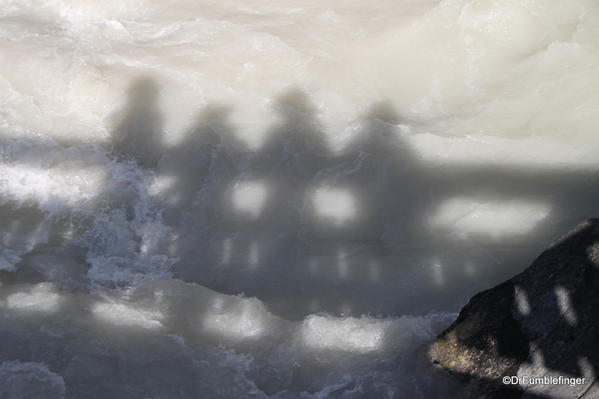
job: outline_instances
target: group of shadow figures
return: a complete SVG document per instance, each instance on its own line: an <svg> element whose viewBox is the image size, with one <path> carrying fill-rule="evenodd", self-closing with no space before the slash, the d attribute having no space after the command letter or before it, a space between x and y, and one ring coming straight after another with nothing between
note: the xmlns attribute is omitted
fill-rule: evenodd
<svg viewBox="0 0 599 399"><path fill-rule="evenodd" d="M112 153L117 159L134 161L168 180L168 188L158 198L164 222L178 231L177 254L180 260L175 266L175 276L190 281L196 281L223 292L257 295L283 313L305 299L306 305L297 317L314 310L341 310L327 305L346 303L353 312L372 311L367 306L360 306L367 295L370 306L380 296L380 303L404 302L421 302L425 307L440 303L461 291L460 300L521 270L550 242L599 208L598 176L596 170L486 165L465 162L446 164L421 160L394 128L402 120L389 103L377 103L362 117L361 131L352 142L341 151L331 151L308 95L299 90L290 90L275 100L274 107L280 122L270 130L264 143L258 150L249 149L238 139L228 118L232 110L225 106L206 106L178 146L164 145L162 122L157 103L159 88L150 78L137 80L130 88L127 106L112 132ZM474 243L446 232L433 231L426 223L430 215L444 199L469 196L501 202L515 199L550 204L551 214L527 234ZM343 224L319 215L313 194L320 187L340 188L350 195L354 207ZM247 181L264 183L266 193L257 218L239 211L233 200L235 188ZM502 260L480 272L478 288L474 283L464 290L464 273L461 269L483 244L491 256L502 256ZM420 271L426 256L443 258L449 265L441 282L433 284L434 276ZM321 296L317 309L311 309L308 303ZM491 261L483 256L481 262Z"/></svg>
<svg viewBox="0 0 599 399"><path fill-rule="evenodd" d="M161 114L158 105L159 88L153 80L144 77L133 83L129 90L127 103L112 132L111 152L119 160L135 160L140 167L152 170L169 183L157 202L162 210L163 221L178 232L177 254L182 260L177 269L181 276L191 278L194 272L222 266L223 262L269 269L269 273L288 275L297 259L307 260L307 264L297 265L298 273L322 268L318 263L337 264L336 271L339 276L376 281L386 272L377 259L391 259L399 253L426 252L440 256L470 252L475 245L446 232L433 230L427 221L443 200L466 196L496 202L518 200L548 204L552 212L529 234L486 241L485 245L511 249L504 254L519 262L522 254L533 254L595 209L599 196L596 171L512 167L453 162L449 165L422 161L395 129L401 118L388 103L377 103L365 114L355 139L341 151L331 151L308 95L299 90L290 90L276 99L273 110L279 114L279 124L271 128L259 150L249 149L238 137L228 118L232 110L225 106L206 106L178 145L168 146L164 140ZM314 196L319 187L343 189L354 207L347 210L343 223L319 214ZM264 199L248 196L247 201L260 208L259 217L252 218L238 208L244 198L235 197L235 190L256 182L262 185ZM352 258L375 266L369 267L350 267ZM503 278L520 267L504 270ZM346 206L327 203L328 209ZM451 273L445 273L443 280L451 280ZM377 257L370 263L364 259Z"/></svg>
<svg viewBox="0 0 599 399"><path fill-rule="evenodd" d="M298 319L313 311L395 314L447 307L453 309L474 293L522 270L550 241L599 209L598 173L594 170L485 165L479 163L423 161L394 127L404 121L387 102L376 104L363 116L354 140L341 151L332 151L308 95L299 90L289 90L273 102L280 121L265 135L266 140L257 150L248 148L238 137L229 117L233 110L226 106L205 106L179 144L166 144L161 113L158 105L159 87L151 78L141 78L130 86L127 102L112 130L109 152L118 162L134 162L167 183L155 196L156 207L160 209L163 223L175 233L176 239L168 245L170 253L180 260L173 267L174 277L202 284L225 293L254 295L265 301L274 312ZM466 240L448 231L436 231L427 221L443 200L465 196L506 202L515 199L549 204L552 213L527 234L493 240ZM342 190L351 205L334 203L338 197L331 196L326 207L342 214L342 220L320 212L314 194L322 187ZM481 267L474 280L466 281L464 267L474 259ZM261 187L260 193L241 189L247 184ZM439 264L424 267L437 258ZM259 211L247 212L257 206Z"/></svg>

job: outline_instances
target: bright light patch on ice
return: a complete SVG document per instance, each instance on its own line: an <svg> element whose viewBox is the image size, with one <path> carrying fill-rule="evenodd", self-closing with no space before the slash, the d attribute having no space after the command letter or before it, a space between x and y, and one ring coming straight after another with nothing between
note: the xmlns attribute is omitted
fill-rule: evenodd
<svg viewBox="0 0 599 399"><path fill-rule="evenodd" d="M2 195L21 202L28 201L33 201L40 204L43 208L51 210L56 206L73 206L80 202L94 198L99 192L106 174L101 168L93 167L81 168L77 167L69 168L62 167L52 168L33 167L26 164L0 164L0 186L2 190Z"/></svg>
<svg viewBox="0 0 599 399"><path fill-rule="evenodd" d="M493 136L471 135L464 137L447 137L426 133L408 136L409 143L413 149L423 161L441 162L451 168L452 164L489 165L524 168L541 168L554 169L558 168L593 169L597 167L599 156L599 149L584 143L574 143L569 139L568 141L546 137L505 138ZM532 153L530 148L534 148L536 152Z"/></svg>
<svg viewBox="0 0 599 399"><path fill-rule="evenodd" d="M266 202L268 191L266 186L264 183L256 181L249 182L239 182L233 187L232 200L234 208L239 212L245 214L254 219L259 217L263 209Z"/></svg>
<svg viewBox="0 0 599 399"><path fill-rule="evenodd" d="M255 298L243 299L234 304L225 304L221 298L216 298L213 302L212 306L202 320L202 327L205 332L219 336L232 341L237 341L260 338L266 333L269 326L269 313L261 302Z"/></svg>
<svg viewBox="0 0 599 399"><path fill-rule="evenodd" d="M437 286L441 286L445 284L444 268L442 262L438 259L437 259L432 262L431 267L433 280L434 282Z"/></svg>
<svg viewBox="0 0 599 399"><path fill-rule="evenodd" d="M59 309L61 301L61 296L55 292L55 287L50 283L40 283L27 292L21 292L9 295L6 300L7 306L10 310L38 313L43 313L48 314L56 312Z"/></svg>
<svg viewBox="0 0 599 399"><path fill-rule="evenodd" d="M329 221L330 221L337 225L341 225L356 217L357 213L357 208L354 197L349 190L327 187L319 187L314 194L313 201L318 215Z"/></svg>
<svg viewBox="0 0 599 399"><path fill-rule="evenodd" d="M222 251L221 264L228 264L231 260L233 244L233 239L231 238L226 238L223 242L223 247Z"/></svg>
<svg viewBox="0 0 599 399"><path fill-rule="evenodd" d="M168 193L176 183L177 181L175 176L165 175L158 175L154 180L151 185L149 189L149 195L162 195Z"/></svg>
<svg viewBox="0 0 599 399"><path fill-rule="evenodd" d="M469 198L455 198L442 203L435 214L430 218L430 226L435 229L449 230L463 238L483 235L495 239L517 235L523 235L532 231L538 223L545 219L550 213L550 208L547 204L524 201L485 201Z"/></svg>
<svg viewBox="0 0 599 399"><path fill-rule="evenodd" d="M260 250L259 243L257 242L252 242L249 249L248 260L249 264L252 269L256 268L260 260Z"/></svg>
<svg viewBox="0 0 599 399"><path fill-rule="evenodd" d="M322 316L310 315L303 323L301 332L303 343L309 348L315 350L329 350L360 353L366 353L380 351L383 349L387 335L394 326L394 320L382 320L369 318L365 317L357 318L350 317L346 318L337 318L329 316Z"/></svg>
<svg viewBox="0 0 599 399"><path fill-rule="evenodd" d="M337 253L337 260L336 258L338 276L344 279L348 277L349 272L348 255L347 251L343 250L339 250Z"/></svg>
<svg viewBox="0 0 599 399"><path fill-rule="evenodd" d="M97 302L92 307L92 315L98 320L121 327L137 327L152 330L162 329L163 325L162 322L164 318L163 312L152 310L153 311L139 309L132 306L121 303Z"/></svg>

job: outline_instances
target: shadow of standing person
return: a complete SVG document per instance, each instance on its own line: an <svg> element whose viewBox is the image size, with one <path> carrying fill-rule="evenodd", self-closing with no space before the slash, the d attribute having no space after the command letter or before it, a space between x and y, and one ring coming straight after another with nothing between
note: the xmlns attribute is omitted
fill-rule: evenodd
<svg viewBox="0 0 599 399"><path fill-rule="evenodd" d="M177 225L183 215L190 211L198 194L209 178L212 165L218 154L217 153L221 138L212 125L225 118L228 111L223 107L208 107L199 113L195 124L186 133L182 141L167 152L159 162L157 171L159 176L169 181L168 190L163 194L162 203L164 220L170 225Z"/></svg>
<svg viewBox="0 0 599 399"><path fill-rule="evenodd" d="M162 137L163 131L161 114L157 106L157 99L159 92L157 85L153 79L145 77L137 80L130 86L127 92L127 102L122 115L117 121L116 126L112 132L112 151L118 160L135 160L139 166L148 169L155 168L163 152Z"/></svg>

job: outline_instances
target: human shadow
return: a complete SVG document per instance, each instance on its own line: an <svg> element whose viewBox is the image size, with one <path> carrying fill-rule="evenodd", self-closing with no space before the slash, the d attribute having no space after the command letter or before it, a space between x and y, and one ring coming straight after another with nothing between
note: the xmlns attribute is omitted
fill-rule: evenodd
<svg viewBox="0 0 599 399"><path fill-rule="evenodd" d="M327 134L308 95L296 88L283 93L272 104L279 121L267 132L264 144L256 150L245 146L229 117L234 110L222 105L209 105L201 110L179 143L167 146L158 101L159 87L151 78L143 78L131 84L126 103L113 128L109 153L116 164L138 165L144 177L154 182L141 188L113 191L101 203L109 209L126 209L127 216L116 220L123 225L140 224L147 219L149 227L165 225L170 235L149 244L132 227L127 234L138 238L134 246L120 246L115 256L125 267L132 267L122 252L132 251L142 259L135 267L143 269L151 255L178 258L172 269L173 277L204 285L223 293L253 295L264 301L271 311L288 319L303 319L307 314L321 312L356 316L365 313L393 315L455 309L474 293L522 270L523 265L576 219L597 212L599 203L598 176L595 170L585 170L478 164L465 162L448 164L422 160L406 134L397 129L403 120L388 102L375 103L359 120L358 136L339 152L328 145ZM429 218L444 200L463 196L505 202L516 199L549 204L550 214L528 231L499 238L465 237L430 225ZM5 223L3 241L10 247L25 236L35 236L39 214L30 221L24 210L13 226ZM99 244L97 237L82 250L111 251L113 247ZM561 363L553 368L578 375L576 367ZM140 198L151 198L152 204L140 208ZM554 298L545 304L554 310L560 306ZM547 345L540 352L551 353L552 348ZM591 353L589 360L596 367L597 360ZM154 220L141 217L146 214L155 214ZM529 356L526 348L518 357ZM115 224L109 217L105 224Z"/></svg>
<svg viewBox="0 0 599 399"><path fill-rule="evenodd" d="M165 180L168 188L161 197L161 204L164 210L164 221L170 225L177 225L186 212L192 207L198 193L208 182L214 158L221 143L221 138L214 126L226 129L224 122L229 111L224 107L210 107L199 113L196 123L186 132L182 141L176 145L164 151L164 156L158 165L157 174Z"/></svg>
<svg viewBox="0 0 599 399"><path fill-rule="evenodd" d="M384 314L421 313L433 308L455 310L472 294L521 270L523 259L530 259L576 219L596 211L599 198L596 171L436 161L425 161L411 144L409 135L399 128L403 120L388 102L376 103L357 119L357 136L340 151L331 149L317 110L306 93L292 88L272 101L278 121L268 131L263 145L256 150L245 145L229 116L235 111L223 104L203 107L177 144L167 144L158 103L159 87L151 78L141 78L130 85L125 105L115 120L109 154L121 168L151 183L105 188L103 206L114 210L125 209L126 217L110 216L105 224L131 224L127 237L138 237L134 246L121 246L120 252L131 250L140 258L138 269L149 256L178 258L172 269L175 277L204 284L221 292L253 294L272 304L274 310L296 319L315 311L357 314L371 312ZM431 225L430 218L443 202L456 197L472 197L481 201L508 202L513 199L547 204L550 214L528 231L496 238L479 235L461 236L453 230ZM163 226L166 232L151 241L140 236L139 225L151 222ZM96 252L109 247L93 244Z"/></svg>
<svg viewBox="0 0 599 399"><path fill-rule="evenodd" d="M157 84L153 79L147 77L136 79L127 91L127 101L122 113L117 119L111 134L111 143L113 154L120 160L134 160L143 168L155 168L161 156L164 146L161 141L163 137L162 117L158 108L158 100L159 90Z"/></svg>
<svg viewBox="0 0 599 399"><path fill-rule="evenodd" d="M279 121L267 132L264 144L257 150L245 146L229 119L231 110L223 106L208 106L200 112L180 143L170 147L163 144L160 114L156 105L156 84L145 78L131 86L128 105L113 134L116 159L137 161L139 165L152 170L164 184L154 198L165 222L177 237L163 250L180 259L173 268L176 277L201 283L227 293L244 292L264 299L288 317L299 318L316 309L334 312L380 312L387 314L424 311L437 307L455 309L468 295L518 271L522 260L533 256L575 218L593 211L599 194L594 188L596 173L589 171L460 163L445 164L421 159L406 135L396 128L403 121L388 102L375 103L359 120L358 135L340 152L328 146L326 133L308 96L295 88L283 93L272 104ZM551 216L537 223L532 231L494 239L481 237L465 238L431 225L429 219L443 201L463 195L499 203L513 199L550 204ZM464 280L471 286L464 290Z"/></svg>

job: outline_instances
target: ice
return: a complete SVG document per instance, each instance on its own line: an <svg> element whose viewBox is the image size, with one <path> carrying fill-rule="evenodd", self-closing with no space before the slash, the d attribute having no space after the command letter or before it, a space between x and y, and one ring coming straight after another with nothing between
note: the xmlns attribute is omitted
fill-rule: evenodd
<svg viewBox="0 0 599 399"><path fill-rule="evenodd" d="M153 330L163 328L161 321L165 317L161 312L157 311L139 309L120 303L113 303L99 302L92 305L91 312L98 320L118 326L131 327L139 327Z"/></svg>
<svg viewBox="0 0 599 399"><path fill-rule="evenodd" d="M341 2L233 0L78 1L50 0L1 0L0 13L0 83L0 359L0 376L27 390L30 379L45 381L49 394L77 398L124 397L291 398L452 397L452 386L432 372L423 357L424 344L443 328L471 296L518 273L547 245L582 219L597 214L599 201L599 93L593 84L599 72L599 6L595 0L549 1L485 0L345 1ZM558 288L554 298L564 310L572 299ZM530 312L525 294L514 292L521 313Z"/></svg>
<svg viewBox="0 0 599 399"><path fill-rule="evenodd" d="M24 362L12 361L0 363L0 392L3 398L10 399L35 398L54 399L61 399L65 397L65 385L63 377L51 371L44 364L32 362Z"/></svg>
<svg viewBox="0 0 599 399"><path fill-rule="evenodd" d="M19 312L50 314L57 312L59 310L61 303L61 297L52 283L41 283L24 292L19 292L9 295L6 299L6 306L10 309Z"/></svg>
<svg viewBox="0 0 599 399"><path fill-rule="evenodd" d="M338 319L330 317L316 316L311 316L305 321L302 329L304 344L311 348L321 350L333 350L363 353L375 352L383 349L385 344L385 340L391 338L388 336L399 331L392 320L380 320L364 318L358 319L354 318Z"/></svg>

